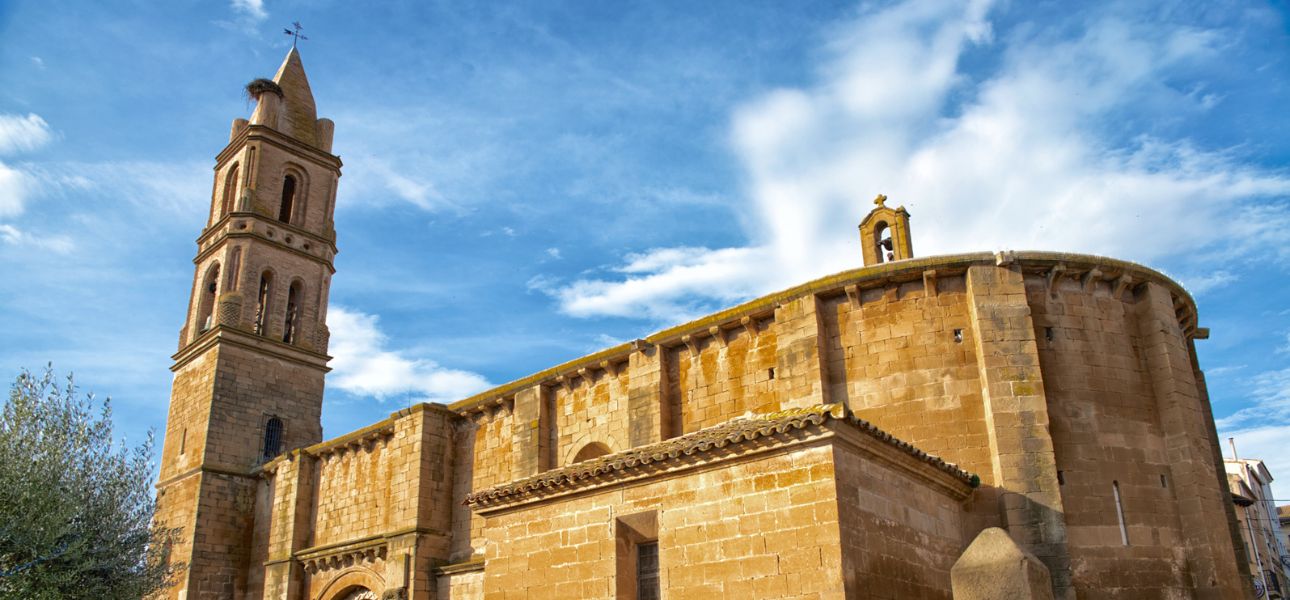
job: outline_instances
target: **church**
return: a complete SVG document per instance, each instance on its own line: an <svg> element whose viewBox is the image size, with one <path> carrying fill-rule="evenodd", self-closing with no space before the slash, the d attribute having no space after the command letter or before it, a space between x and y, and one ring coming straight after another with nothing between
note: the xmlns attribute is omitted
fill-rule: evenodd
<svg viewBox="0 0 1290 600"><path fill-rule="evenodd" d="M226 147L216 156L209 217L198 237L189 309L179 336L159 480L157 522L179 532L168 556L187 567L163 597L185 600L565 599L1120 598L1247 598L1253 596L1195 343L1208 337L1190 295L1178 283L1148 267L1104 257L1048 252L986 252L928 257L914 256L909 212L880 196L860 225L857 268L821 278L550 368L451 404L420 403L351 433L324 441L320 425L329 336L325 320L337 238L333 215L342 162L332 150L334 122L319 117L299 52L293 48L273 78L247 86L257 103L249 119L234 118Z"/></svg>

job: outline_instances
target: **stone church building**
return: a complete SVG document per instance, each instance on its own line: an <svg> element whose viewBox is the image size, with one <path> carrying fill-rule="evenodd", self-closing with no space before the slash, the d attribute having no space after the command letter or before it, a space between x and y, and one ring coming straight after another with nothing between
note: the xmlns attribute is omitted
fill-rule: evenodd
<svg viewBox="0 0 1290 600"><path fill-rule="evenodd" d="M450 405L419 404L351 433L324 441L320 419L328 355L327 304L337 240L333 217L341 160L332 152L333 122L318 117L299 53L293 48L274 78L247 86L258 101L250 119L234 119L227 146L217 155L210 215L199 236L188 316L179 336L158 491L158 521L181 532L169 555L188 567L164 597L184 599L455 599L1000 598L1009 585L1029 586L1005 597L1102 598L1246 598L1251 591L1194 340L1205 339L1192 298L1179 284L1148 267L1103 257L1045 252L1010 252L914 257L908 212L879 200L860 226L859 268L812 281L541 371ZM989 561L1009 556L1007 569Z"/></svg>

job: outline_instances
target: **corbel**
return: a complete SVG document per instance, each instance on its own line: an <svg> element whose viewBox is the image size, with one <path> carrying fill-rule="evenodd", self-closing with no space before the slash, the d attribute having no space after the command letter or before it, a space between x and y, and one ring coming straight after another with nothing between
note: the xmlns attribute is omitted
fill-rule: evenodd
<svg viewBox="0 0 1290 600"><path fill-rule="evenodd" d="M1066 270L1064 263L1057 263L1050 269L1046 275L1046 289L1050 296L1055 296L1056 294L1055 283L1060 274Z"/></svg>
<svg viewBox="0 0 1290 600"><path fill-rule="evenodd" d="M1092 268L1084 274L1081 283L1082 287L1086 293L1092 293L1094 285L1101 279L1102 273L1098 268Z"/></svg>
<svg viewBox="0 0 1290 600"><path fill-rule="evenodd" d="M1113 280L1113 290L1112 297L1118 299L1120 298L1125 289L1133 283L1133 279L1129 274L1125 273Z"/></svg>
<svg viewBox="0 0 1290 600"><path fill-rule="evenodd" d="M751 337L755 337L758 331L757 322L749 316L745 316L741 318L740 322L749 335Z"/></svg>
<svg viewBox="0 0 1290 600"><path fill-rule="evenodd" d="M619 375L621 363L608 360L602 360L599 364L601 369L608 374L615 377Z"/></svg>
<svg viewBox="0 0 1290 600"><path fill-rule="evenodd" d="M858 309L861 304L861 298L859 286L853 283L844 287L851 309Z"/></svg>
<svg viewBox="0 0 1290 600"><path fill-rule="evenodd" d="M1197 327L1194 332L1192 337L1195 339L1204 340L1208 340L1210 337L1210 328L1206 327Z"/></svg>
<svg viewBox="0 0 1290 600"><path fill-rule="evenodd" d="M926 297L934 297L938 295L937 282L937 272L934 270L925 270L922 274L923 281Z"/></svg>
<svg viewBox="0 0 1290 600"><path fill-rule="evenodd" d="M681 341L687 348L690 354L691 358L697 358L698 352L697 344L691 335L687 334L681 337Z"/></svg>
<svg viewBox="0 0 1290 600"><path fill-rule="evenodd" d="M562 374L555 376L556 383L560 385L567 392L572 391L572 378Z"/></svg>
<svg viewBox="0 0 1290 600"><path fill-rule="evenodd" d="M645 352L647 348L651 346L649 342L643 339L636 339L631 342L631 348L635 351L643 353Z"/></svg>
<svg viewBox="0 0 1290 600"><path fill-rule="evenodd" d="M1015 256L1013 251L1008 250L1006 251L999 251L995 252L995 258L996 266L1003 267L1007 267L1011 265L1015 262Z"/></svg>
<svg viewBox="0 0 1290 600"><path fill-rule="evenodd" d="M589 385L593 382L593 378L590 369L582 367L577 370L578 375Z"/></svg>
<svg viewBox="0 0 1290 600"><path fill-rule="evenodd" d="M719 326L713 325L708 328L708 332L721 347L726 347L727 341L723 331Z"/></svg>

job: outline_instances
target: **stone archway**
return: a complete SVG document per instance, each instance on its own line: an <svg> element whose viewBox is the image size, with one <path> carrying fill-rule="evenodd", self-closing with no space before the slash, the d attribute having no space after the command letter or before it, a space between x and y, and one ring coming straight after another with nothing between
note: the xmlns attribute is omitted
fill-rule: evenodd
<svg viewBox="0 0 1290 600"><path fill-rule="evenodd" d="M379 600L378 596L372 591L363 587L357 587L350 590L337 598L337 600Z"/></svg>

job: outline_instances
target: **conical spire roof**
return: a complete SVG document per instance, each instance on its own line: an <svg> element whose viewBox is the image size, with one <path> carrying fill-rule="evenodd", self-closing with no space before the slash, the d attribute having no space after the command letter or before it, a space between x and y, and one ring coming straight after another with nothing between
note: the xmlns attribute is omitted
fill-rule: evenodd
<svg viewBox="0 0 1290 600"><path fill-rule="evenodd" d="M309 84L298 50L293 46L272 80L279 85L283 93L281 116L278 123L280 131L307 144L318 147L316 128L317 117L315 104Z"/></svg>

